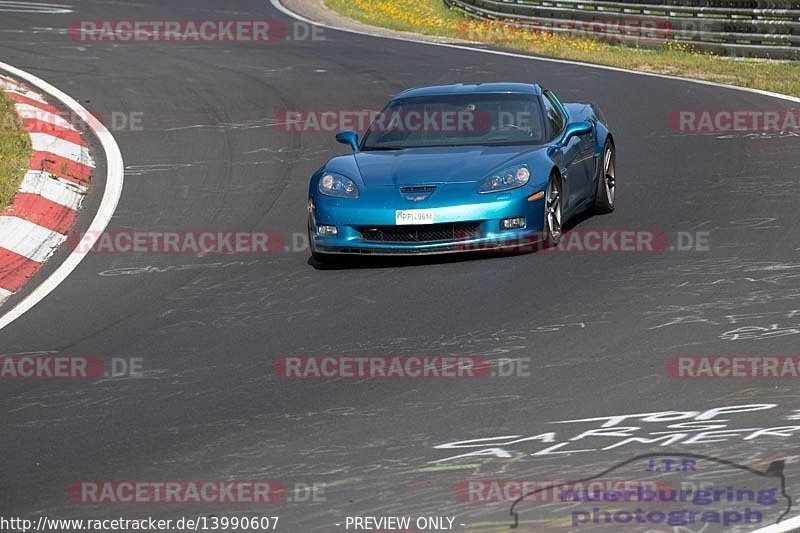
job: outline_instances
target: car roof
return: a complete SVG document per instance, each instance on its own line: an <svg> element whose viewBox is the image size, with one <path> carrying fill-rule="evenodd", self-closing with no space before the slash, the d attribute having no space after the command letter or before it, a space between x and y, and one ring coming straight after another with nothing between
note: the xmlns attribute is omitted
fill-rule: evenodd
<svg viewBox="0 0 800 533"><path fill-rule="evenodd" d="M404 91L396 95L393 100L405 98L421 97L426 96L437 96L455 94L491 94L508 93L538 95L542 95L542 88L537 84L515 83L489 83L467 84L456 84L415 88Z"/></svg>

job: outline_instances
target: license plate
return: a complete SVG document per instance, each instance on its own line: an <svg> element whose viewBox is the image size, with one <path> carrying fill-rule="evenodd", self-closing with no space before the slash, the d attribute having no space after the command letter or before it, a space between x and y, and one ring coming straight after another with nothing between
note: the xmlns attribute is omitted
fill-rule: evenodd
<svg viewBox="0 0 800 533"><path fill-rule="evenodd" d="M434 212L431 210L396 210L396 225L415 225L434 224Z"/></svg>

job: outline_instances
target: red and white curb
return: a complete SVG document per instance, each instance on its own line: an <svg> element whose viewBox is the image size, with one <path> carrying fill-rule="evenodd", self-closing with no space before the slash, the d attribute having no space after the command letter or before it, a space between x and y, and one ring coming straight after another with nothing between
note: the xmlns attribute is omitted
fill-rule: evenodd
<svg viewBox="0 0 800 533"><path fill-rule="evenodd" d="M87 144L79 132L49 102L56 101L73 116L84 117L87 126L101 144L105 157L106 177L103 195L96 213L86 232L87 237L81 242L87 246L72 251L58 267L26 296L0 315L0 331L34 307L53 291L75 270L91 249L97 236L105 231L117 207L124 185L124 162L118 145L110 131L73 98L41 78L0 61L0 89L15 101L16 108L29 130L34 153L22 184L11 206L0 213L0 302L5 301L21 288L66 239L66 233L73 224L96 166Z"/></svg>
<svg viewBox="0 0 800 533"><path fill-rule="evenodd" d="M21 186L10 205L0 212L0 305L20 289L66 239L66 234L74 223L93 172L96 166L86 142L75 127L58 115L57 109L50 105L42 95L23 84L0 74L0 89L15 102L15 107L28 130L34 152Z"/></svg>

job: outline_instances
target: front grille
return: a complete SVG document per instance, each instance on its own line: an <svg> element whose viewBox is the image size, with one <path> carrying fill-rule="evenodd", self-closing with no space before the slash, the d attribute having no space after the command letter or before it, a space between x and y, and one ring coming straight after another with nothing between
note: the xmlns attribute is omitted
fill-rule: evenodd
<svg viewBox="0 0 800 533"><path fill-rule="evenodd" d="M479 223L475 222L438 224L413 226L367 226L358 228L362 241L388 243L429 243L466 240L478 237L479 233Z"/></svg>
<svg viewBox="0 0 800 533"><path fill-rule="evenodd" d="M432 192L436 190L436 186L425 185L427 186L404 186L399 189L404 193L415 193Z"/></svg>

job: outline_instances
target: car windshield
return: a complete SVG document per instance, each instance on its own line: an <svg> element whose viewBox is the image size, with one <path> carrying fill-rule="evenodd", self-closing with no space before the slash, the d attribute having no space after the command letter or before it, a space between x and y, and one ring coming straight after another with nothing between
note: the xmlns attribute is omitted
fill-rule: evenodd
<svg viewBox="0 0 800 533"><path fill-rule="evenodd" d="M362 145L362 150L390 150L421 147L480 145L493 146L524 144L543 144L545 136L539 101L533 94L464 94L418 97L394 100L376 116L366 133Z"/></svg>

